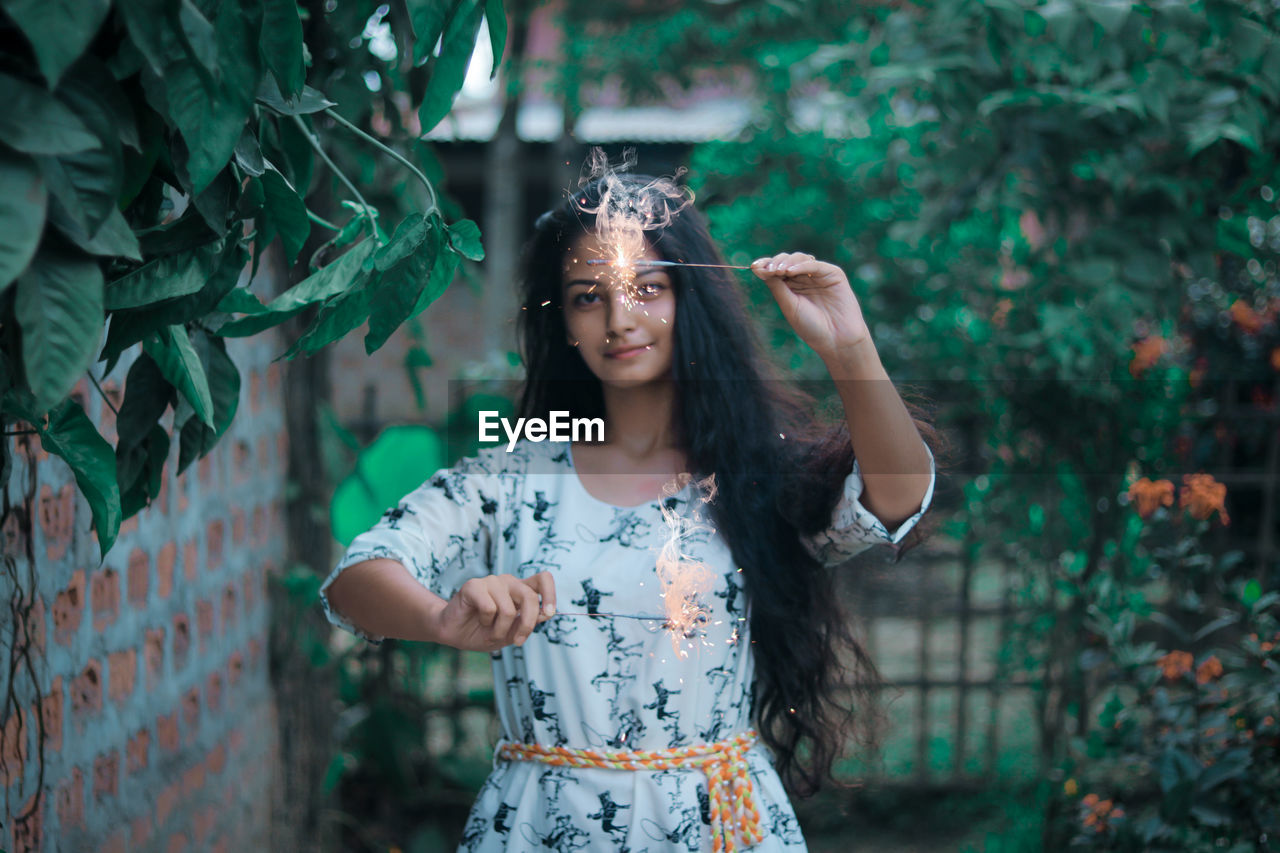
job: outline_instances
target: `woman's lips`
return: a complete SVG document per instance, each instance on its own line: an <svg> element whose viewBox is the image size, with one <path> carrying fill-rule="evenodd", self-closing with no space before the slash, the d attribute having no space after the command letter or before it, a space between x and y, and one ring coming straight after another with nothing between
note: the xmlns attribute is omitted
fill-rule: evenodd
<svg viewBox="0 0 1280 853"><path fill-rule="evenodd" d="M652 345L641 345L633 347L622 348L604 353L606 357L616 359L628 359L633 358L651 349Z"/></svg>

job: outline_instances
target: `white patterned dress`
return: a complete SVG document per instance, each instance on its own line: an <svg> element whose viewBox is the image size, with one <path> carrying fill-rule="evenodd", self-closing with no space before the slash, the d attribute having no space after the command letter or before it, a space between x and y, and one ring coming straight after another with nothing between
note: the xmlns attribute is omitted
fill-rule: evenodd
<svg viewBox="0 0 1280 853"><path fill-rule="evenodd" d="M577 476L568 444L522 442L510 453L500 446L439 472L400 501L372 529L356 537L320 591L329 621L374 643L384 639L367 635L330 608L325 590L346 566L376 557L397 559L428 589L447 600L468 579L492 573L526 577L545 570L554 576L560 613L651 615L649 621L600 615L556 616L538 627L522 647L508 647L492 655L497 710L504 740L581 748L656 750L722 740L750 729L754 667L743 582L722 536L703 526L684 531L681 550L713 570L715 582L699 602L709 615L694 639L679 639L679 652L663 623L662 584L655 568L657 553L672 536L662 505L689 520L700 508L700 494L692 484L673 497L625 508L606 504L588 493ZM560 768L528 761L499 762L487 779L469 816L460 851L628 850L632 853L711 850L707 777L697 769L650 771ZM932 479L920 510L891 534L858 500L863 486L855 464L828 530L805 544L825 564L840 562L872 545L898 543L929 506L935 488ZM798 823L766 748L758 743L747 755L765 837L753 851L805 850Z"/></svg>

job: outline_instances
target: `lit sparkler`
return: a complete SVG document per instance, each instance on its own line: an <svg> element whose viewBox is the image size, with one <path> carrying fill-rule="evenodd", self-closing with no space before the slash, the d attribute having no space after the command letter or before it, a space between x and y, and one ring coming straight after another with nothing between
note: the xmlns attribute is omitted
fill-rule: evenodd
<svg viewBox="0 0 1280 853"><path fill-rule="evenodd" d="M670 631L673 648L680 657L687 657L687 652L680 648L680 641L695 638L709 617L709 609L702 602L702 597L709 593L716 577L710 568L684 551L683 544L693 533L711 530L710 526L703 523L695 510L691 517L682 515L664 501L659 505L670 534L657 557L656 570L664 590L662 594L667 617L664 627ZM699 503L704 505L714 499L716 489L715 478L714 474L695 484ZM683 481L670 484L663 490L672 496L689 481L688 475L684 475Z"/></svg>
<svg viewBox="0 0 1280 853"><path fill-rule="evenodd" d="M719 264L695 263L691 262L660 260L637 260L624 262L627 267L692 267L743 270L750 270L750 266ZM587 259L587 265L618 265L614 260L603 258Z"/></svg>

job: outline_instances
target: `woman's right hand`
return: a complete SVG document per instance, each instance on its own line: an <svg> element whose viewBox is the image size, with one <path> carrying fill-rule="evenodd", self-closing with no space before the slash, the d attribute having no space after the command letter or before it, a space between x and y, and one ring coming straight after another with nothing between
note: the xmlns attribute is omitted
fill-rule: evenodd
<svg viewBox="0 0 1280 853"><path fill-rule="evenodd" d="M492 652L510 645L522 646L536 626L554 616L556 604L554 581L550 573L545 571L523 579L512 575L493 575L467 580L437 615L433 633L437 642L463 650Z"/></svg>

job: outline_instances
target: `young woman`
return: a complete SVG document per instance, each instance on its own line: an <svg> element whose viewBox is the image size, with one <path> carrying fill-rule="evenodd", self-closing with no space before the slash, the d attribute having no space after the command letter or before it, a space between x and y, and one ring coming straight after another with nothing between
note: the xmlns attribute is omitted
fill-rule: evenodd
<svg viewBox="0 0 1280 853"><path fill-rule="evenodd" d="M798 335L820 355L838 385L848 427L820 428L810 403L775 378L756 343L737 281L722 269L646 266L644 260L723 264L699 212L666 199L670 223L647 233L635 265L587 264L615 256L616 246L589 212L606 188L598 180L540 219L525 256L521 333L527 376L520 415L547 419L552 411L605 419L603 443L520 442L481 453L433 476L352 543L320 593L329 620L375 643L388 636L491 652L503 741L463 834L462 850L797 850L805 847L785 788L807 795L828 775L848 733L871 721L863 706L851 709L848 673L875 674L839 613L829 569L876 543L901 547L932 499L935 467L921 433L936 438L929 426L914 419L886 375L846 275L837 267L804 254L785 252L752 264ZM679 558L712 581L689 593L672 588L658 557L675 537ZM671 631L668 595L698 610L690 631ZM625 187L643 194L647 179L625 178ZM714 474L714 495L696 481Z"/></svg>

